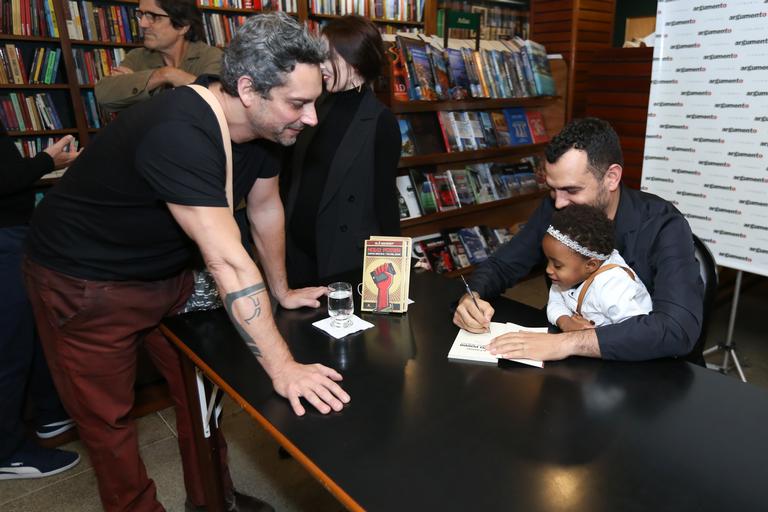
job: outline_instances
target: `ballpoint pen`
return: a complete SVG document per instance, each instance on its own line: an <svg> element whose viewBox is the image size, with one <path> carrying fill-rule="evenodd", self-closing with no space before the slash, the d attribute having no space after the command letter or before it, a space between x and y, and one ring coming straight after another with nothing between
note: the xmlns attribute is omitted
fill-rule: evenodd
<svg viewBox="0 0 768 512"><path fill-rule="evenodd" d="M471 290L466 280L462 274L461 276L460 276L464 284L466 291L472 299L473 303L478 310L482 313L477 302L476 298L474 294ZM490 328L488 328L488 331L490 331Z"/></svg>

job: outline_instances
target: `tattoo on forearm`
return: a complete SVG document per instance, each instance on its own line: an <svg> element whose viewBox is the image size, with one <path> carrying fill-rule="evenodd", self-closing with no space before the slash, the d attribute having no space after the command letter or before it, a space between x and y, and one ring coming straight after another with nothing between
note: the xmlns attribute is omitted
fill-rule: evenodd
<svg viewBox="0 0 768 512"><path fill-rule="evenodd" d="M260 301L257 297L248 296L247 299L248 298L253 302L254 308L254 312L252 316L244 320L246 323L250 324L251 321L255 318L259 317L261 312L261 308Z"/></svg>
<svg viewBox="0 0 768 512"><path fill-rule="evenodd" d="M252 337L246 331L238 319L234 316L233 305L234 301L243 298L249 299L253 307L252 313L249 317L244 319L244 323L248 324L255 319L260 317L262 309L258 295L266 289L264 283L258 283L242 290L227 294L224 301L224 307L232 322L239 334L255 357L261 357L261 352Z"/></svg>

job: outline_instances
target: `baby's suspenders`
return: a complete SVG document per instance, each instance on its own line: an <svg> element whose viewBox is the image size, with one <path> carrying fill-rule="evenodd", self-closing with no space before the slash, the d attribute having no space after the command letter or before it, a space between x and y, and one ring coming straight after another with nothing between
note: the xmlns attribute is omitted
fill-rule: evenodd
<svg viewBox="0 0 768 512"><path fill-rule="evenodd" d="M587 291L590 286L597 275L608 270L618 267L623 269L634 282L635 278L635 274L629 268L615 264L607 264L602 266L591 275L584 283L578 297L576 313L581 316L581 307Z"/></svg>

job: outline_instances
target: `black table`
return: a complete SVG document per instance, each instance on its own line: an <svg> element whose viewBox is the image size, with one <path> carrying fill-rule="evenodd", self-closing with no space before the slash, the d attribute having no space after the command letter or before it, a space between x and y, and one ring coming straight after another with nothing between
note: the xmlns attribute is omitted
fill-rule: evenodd
<svg viewBox="0 0 768 512"><path fill-rule="evenodd" d="M270 381L238 337L223 311L188 314L167 320L164 330L187 355L256 419L348 508L378 511L431 510L611 511L768 510L768 392L682 361L667 360L639 363L622 363L576 358L548 364L542 369L506 363L499 367L448 361L446 356L458 329L450 323L449 305L462 292L461 284L430 273L412 275L411 296L415 301L405 316L361 315L376 327L336 342L310 324L326 315L324 310L279 311L275 320L298 362L320 362L340 370L353 401L341 412L324 416L313 411L298 419L287 402L273 392ZM546 325L543 312L502 298L495 303L497 319L530 326Z"/></svg>

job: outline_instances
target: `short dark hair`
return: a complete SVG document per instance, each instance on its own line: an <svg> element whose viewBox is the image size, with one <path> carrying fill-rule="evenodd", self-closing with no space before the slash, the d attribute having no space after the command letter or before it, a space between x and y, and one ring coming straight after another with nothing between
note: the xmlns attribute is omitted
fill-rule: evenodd
<svg viewBox="0 0 768 512"><path fill-rule="evenodd" d="M237 82L240 77L246 76L251 80L253 90L267 99L272 88L284 85L288 74L294 70L297 63L319 65L326 60L327 53L318 38L311 35L304 26L283 12L274 12L250 16L245 24L239 28L224 53L222 64L221 79L222 88L231 96L238 97Z"/></svg>
<svg viewBox="0 0 768 512"><path fill-rule="evenodd" d="M386 58L382 37L376 26L369 20L358 15L347 15L331 21L323 27L322 33L328 40L331 59L338 54L361 75L368 85L379 77L382 73ZM334 80L338 80L338 71L335 67L334 61Z"/></svg>
<svg viewBox="0 0 768 512"><path fill-rule="evenodd" d="M560 210L553 212L550 224L554 228L586 248L597 253L610 255L615 246L614 224L601 209L592 206L577 204L572 204Z"/></svg>
<svg viewBox="0 0 768 512"><path fill-rule="evenodd" d="M201 11L198 8L195 0L156 0L160 8L167 13L172 24L176 29L180 29L184 27L190 27L184 35L185 39L192 42L202 40L204 35Z"/></svg>
<svg viewBox="0 0 768 512"><path fill-rule="evenodd" d="M571 121L565 128L550 141L545 151L547 162L553 164L568 151L572 149L584 150L587 154L589 169L597 179L601 180L610 166L616 164L623 166L623 156L618 136L609 123L603 120L591 117Z"/></svg>

